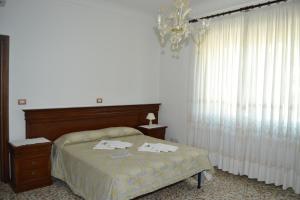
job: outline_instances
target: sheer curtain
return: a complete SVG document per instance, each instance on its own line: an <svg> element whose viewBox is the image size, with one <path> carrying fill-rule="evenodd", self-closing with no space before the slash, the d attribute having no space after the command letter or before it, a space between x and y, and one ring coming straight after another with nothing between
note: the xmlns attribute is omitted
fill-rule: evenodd
<svg viewBox="0 0 300 200"><path fill-rule="evenodd" d="M210 30L196 50L195 67L193 73L193 96L191 100L191 109L189 121L189 129L187 137L188 143L208 150L212 163L222 169L231 173L243 175L277 185L283 185L284 189L292 187L296 193L300 193L300 11L300 1L296 1L285 3L217 19L211 22Z"/></svg>

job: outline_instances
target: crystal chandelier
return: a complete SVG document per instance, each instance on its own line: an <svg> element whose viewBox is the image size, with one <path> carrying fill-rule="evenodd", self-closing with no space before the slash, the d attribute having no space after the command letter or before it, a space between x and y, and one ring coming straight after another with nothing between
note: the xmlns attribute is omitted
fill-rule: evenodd
<svg viewBox="0 0 300 200"><path fill-rule="evenodd" d="M170 44L172 52L179 52L185 42L190 38L192 38L194 42L200 41L200 37L205 33L208 26L208 22L202 21L202 22L200 27L196 28L191 25L189 16L191 11L188 0L174 0L174 6L169 14L164 13L165 11L162 7L158 16L157 27L158 32L160 37L160 41L163 47L168 41Z"/></svg>

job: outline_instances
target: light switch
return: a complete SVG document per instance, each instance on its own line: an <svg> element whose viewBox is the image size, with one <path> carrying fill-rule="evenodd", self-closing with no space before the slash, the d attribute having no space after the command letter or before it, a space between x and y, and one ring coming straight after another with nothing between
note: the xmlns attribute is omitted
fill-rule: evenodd
<svg viewBox="0 0 300 200"><path fill-rule="evenodd" d="M98 98L97 97L96 102L100 104L101 103L103 103L103 99L102 98Z"/></svg>
<svg viewBox="0 0 300 200"><path fill-rule="evenodd" d="M27 100L25 99L18 99L18 105L26 105L27 104Z"/></svg>

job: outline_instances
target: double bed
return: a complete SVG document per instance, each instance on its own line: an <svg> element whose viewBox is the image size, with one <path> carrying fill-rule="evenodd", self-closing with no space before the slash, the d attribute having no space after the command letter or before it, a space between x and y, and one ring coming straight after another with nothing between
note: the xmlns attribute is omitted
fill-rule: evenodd
<svg viewBox="0 0 300 200"><path fill-rule="evenodd" d="M152 112L158 115L159 104L152 104L148 105L116 106L107 107L51 109L29 110L25 111L27 133L27 137L45 137L53 141L52 158L52 176L53 176L66 182L74 193L88 200L128 200L154 191L200 173L205 170L211 170L212 168L208 159L207 152L203 150L146 136L136 129L139 125L146 124L145 118L148 112ZM176 152L164 152L158 153L138 151L138 147L145 143L162 143L176 145L178 148ZM117 140L134 144L130 148L124 149L105 150L93 149L96 144L103 139L108 140Z"/></svg>

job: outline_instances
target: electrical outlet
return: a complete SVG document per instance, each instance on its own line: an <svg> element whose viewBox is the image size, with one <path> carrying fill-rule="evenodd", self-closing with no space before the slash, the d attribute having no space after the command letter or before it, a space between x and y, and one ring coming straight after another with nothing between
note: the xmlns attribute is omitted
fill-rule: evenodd
<svg viewBox="0 0 300 200"><path fill-rule="evenodd" d="M103 99L102 98L98 98L97 97L96 102L99 104L103 103Z"/></svg>
<svg viewBox="0 0 300 200"><path fill-rule="evenodd" d="M26 105L27 104L27 100L25 99L18 99L18 105Z"/></svg>

